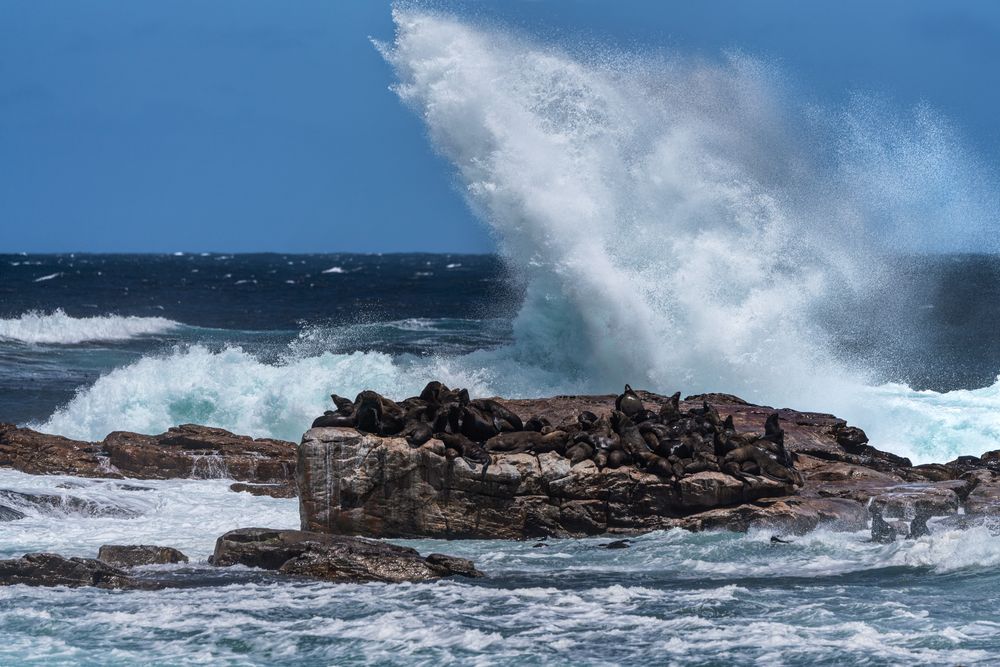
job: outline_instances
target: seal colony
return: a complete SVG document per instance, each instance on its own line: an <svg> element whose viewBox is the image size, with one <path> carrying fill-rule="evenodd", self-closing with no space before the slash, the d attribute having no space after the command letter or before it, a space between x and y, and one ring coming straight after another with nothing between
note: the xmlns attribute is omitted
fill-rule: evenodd
<svg viewBox="0 0 1000 667"><path fill-rule="evenodd" d="M834 530L870 530L875 541L925 535L940 525L968 525L1000 518L1000 451L940 464L913 465L908 459L871 447L865 432L832 415L756 406L731 395L665 396L626 387L618 396L562 396L532 399L471 398L468 393L432 381L418 396L395 402L369 390L352 400L333 395L335 409L317 418L299 446L296 473L302 530L381 537L488 538L516 539L638 533L677 527L693 530L769 530L776 536L805 533L821 525Z"/></svg>
<svg viewBox="0 0 1000 667"><path fill-rule="evenodd" d="M599 471L630 466L675 481L699 472L720 472L750 483L764 478L786 485L801 486L803 480L794 466L794 457L786 450L777 412L766 417L762 434L738 432L731 416L723 419L709 403L681 412L679 391L656 411L649 409L629 384L615 400L614 410L602 416L586 409L555 424L544 415L535 415L526 420L495 399L471 399L467 389L450 389L441 382L431 381L418 396L395 402L371 390L361 391L353 401L336 394L330 395L337 410L328 411L313 422L313 428L346 427L384 437L403 437L412 448L422 447L433 439L442 443L446 460L461 458L473 465L479 465L484 479L496 454L557 454L569 460L572 466L591 460Z"/></svg>
<svg viewBox="0 0 1000 667"><path fill-rule="evenodd" d="M619 532L634 533L668 527L672 520L705 510L793 494L803 482L775 410L761 416L757 429L737 428L733 415L721 416L708 397L682 405L679 392L668 398L626 388L618 397L560 397L530 401L471 397L466 389L451 389L435 380L418 395L396 402L373 391L363 391L353 400L333 394L334 409L317 418L299 446L297 472L302 530L384 537L495 538L519 539L548 536L580 536Z"/></svg>

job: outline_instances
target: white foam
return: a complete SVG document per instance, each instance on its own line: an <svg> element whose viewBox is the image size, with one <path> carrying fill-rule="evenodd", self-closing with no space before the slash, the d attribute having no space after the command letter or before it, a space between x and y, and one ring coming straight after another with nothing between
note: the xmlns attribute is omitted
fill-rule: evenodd
<svg viewBox="0 0 1000 667"><path fill-rule="evenodd" d="M37 278L32 281L36 283L47 281L54 279L62 275L61 271L56 273L48 274Z"/></svg>
<svg viewBox="0 0 1000 667"><path fill-rule="evenodd" d="M325 274L343 274L347 272L341 267L339 266L334 266L324 270L320 273Z"/></svg>
<svg viewBox="0 0 1000 667"><path fill-rule="evenodd" d="M164 333L182 325L166 318L110 315L78 318L67 315L61 308L49 313L32 311L12 319L0 319L0 339L7 339L32 344L76 344L92 341L115 341L131 339L140 336Z"/></svg>
<svg viewBox="0 0 1000 667"><path fill-rule="evenodd" d="M62 476L36 476L0 469L0 489L77 497L99 506L123 507L132 511L133 516L97 516L83 512L67 517L65 512L32 511L30 507L19 507L28 517L3 523L3 539L0 545L0 558L18 557L24 553L46 551L72 556L94 557L102 544L155 544L179 548L194 560L203 560L212 552L216 538L228 530L256 525L280 528L297 528L299 523L296 499L276 499L229 491L229 481L203 480L132 481L133 485L150 488L145 491L123 491L115 480L92 480ZM68 489L58 488L68 483L73 487Z"/></svg>

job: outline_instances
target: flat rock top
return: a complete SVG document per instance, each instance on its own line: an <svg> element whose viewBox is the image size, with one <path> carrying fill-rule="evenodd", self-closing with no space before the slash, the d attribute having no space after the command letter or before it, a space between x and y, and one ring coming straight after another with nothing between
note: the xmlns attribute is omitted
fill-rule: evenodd
<svg viewBox="0 0 1000 667"><path fill-rule="evenodd" d="M702 406L703 402L707 402L715 408L723 419L731 415L737 430L743 432L761 432L766 418L774 412L778 412L785 434L785 446L791 451L822 449L840 450L834 439L834 430L846 425L846 421L830 414L798 411L786 408L776 408L751 404L733 395L720 393L712 393L689 396L681 401L680 408L682 412ZM610 413L614 408L616 395L563 395L546 398L509 399L501 397L492 398L511 409L524 420L534 416L544 416L555 424L567 419L575 419L580 412L587 410L599 415ZM636 390L648 410L657 411L669 400L668 396L642 390Z"/></svg>

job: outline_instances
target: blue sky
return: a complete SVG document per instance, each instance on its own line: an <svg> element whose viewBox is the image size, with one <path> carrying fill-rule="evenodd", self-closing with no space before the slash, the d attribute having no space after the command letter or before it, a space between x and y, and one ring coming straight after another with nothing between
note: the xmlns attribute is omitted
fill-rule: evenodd
<svg viewBox="0 0 1000 667"><path fill-rule="evenodd" d="M449 167L431 151L420 123L388 89L393 75L367 39L392 37L390 4L371 1L259 1L3 0L0 4L0 251L271 251L296 252L490 251L493 243L458 194ZM712 57L734 48L777 62L801 87L823 104L838 105L854 90L883 93L903 108L925 101L952 119L973 149L994 168L1000 159L1000 132L996 120L1000 97L1000 2L885 0L881 2L768 0L511 2L434 3L434 7L513 26L548 40L573 42L581 38L633 49L660 47Z"/></svg>

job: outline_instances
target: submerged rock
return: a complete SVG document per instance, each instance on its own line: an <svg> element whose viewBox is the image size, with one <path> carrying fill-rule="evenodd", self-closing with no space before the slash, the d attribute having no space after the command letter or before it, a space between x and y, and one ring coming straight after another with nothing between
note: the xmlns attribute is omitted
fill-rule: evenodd
<svg viewBox="0 0 1000 667"><path fill-rule="evenodd" d="M93 500L72 495L25 492L4 489L0 489L0 500L12 506L7 509L21 515L18 519L26 516L22 510L28 509L43 514L71 514L95 517L135 518L142 514L136 509L104 500Z"/></svg>
<svg viewBox="0 0 1000 667"><path fill-rule="evenodd" d="M218 538L211 563L216 566L242 565L278 571L282 573L338 582L358 582L375 581L392 583L425 581L455 575L470 577L482 576L469 560L436 554L423 558L415 549L360 538L337 536L300 531L245 528L229 532Z"/></svg>
<svg viewBox="0 0 1000 667"><path fill-rule="evenodd" d="M240 482L230 484L230 490L236 492L242 492L249 493L256 496L266 496L276 498L294 498L297 494L297 490L294 484L255 484Z"/></svg>
<svg viewBox="0 0 1000 667"><path fill-rule="evenodd" d="M34 553L15 559L0 561L0 585L61 586L78 587L85 586L112 589L147 587L149 586L138 581L122 570L96 559L78 558L70 558L48 553Z"/></svg>
<svg viewBox="0 0 1000 667"><path fill-rule="evenodd" d="M113 566L121 568L128 568L146 565L188 563L188 557L175 548L149 545L104 545L99 548L98 560Z"/></svg>
<svg viewBox="0 0 1000 667"><path fill-rule="evenodd" d="M0 521L13 521L25 518L26 514L10 507L0 505Z"/></svg>

